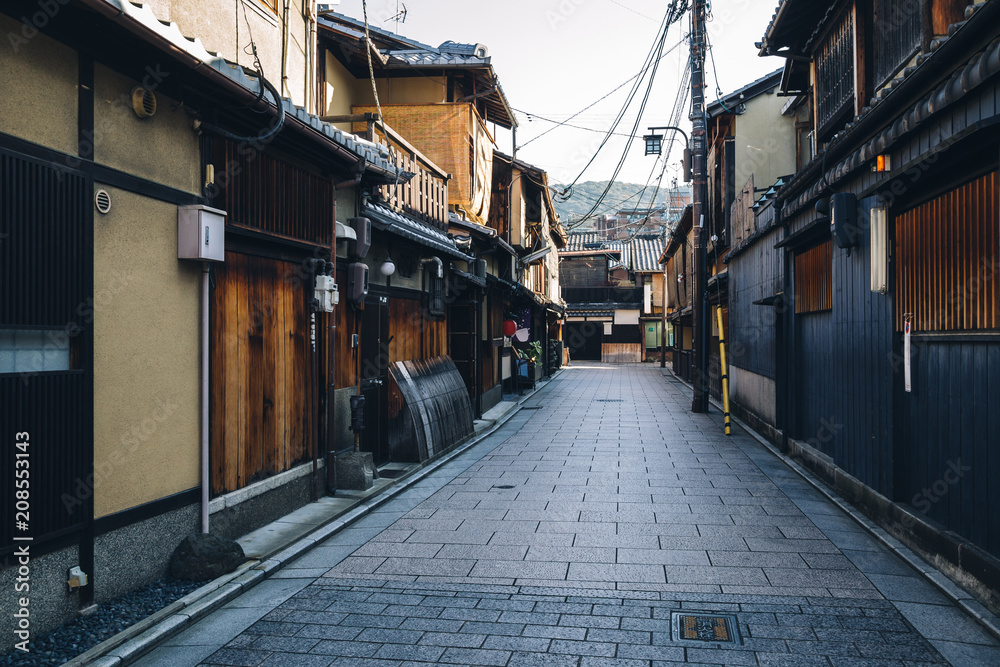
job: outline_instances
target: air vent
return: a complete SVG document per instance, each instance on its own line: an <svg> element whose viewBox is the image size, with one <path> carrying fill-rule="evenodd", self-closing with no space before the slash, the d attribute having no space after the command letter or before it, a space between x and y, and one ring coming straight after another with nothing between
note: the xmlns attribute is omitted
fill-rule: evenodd
<svg viewBox="0 0 1000 667"><path fill-rule="evenodd" d="M98 212L102 214L108 214L111 208L111 198L109 193L103 189L98 189L95 194L95 205Z"/></svg>
<svg viewBox="0 0 1000 667"><path fill-rule="evenodd" d="M147 118L153 116L156 111L156 98L151 90L141 87L135 87L132 92L132 103L133 109L137 116L141 118Z"/></svg>

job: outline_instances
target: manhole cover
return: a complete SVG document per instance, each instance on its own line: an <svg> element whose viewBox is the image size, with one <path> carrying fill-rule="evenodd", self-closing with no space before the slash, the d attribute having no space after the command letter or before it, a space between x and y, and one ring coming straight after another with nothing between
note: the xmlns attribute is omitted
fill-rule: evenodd
<svg viewBox="0 0 1000 667"><path fill-rule="evenodd" d="M516 488L512 485L495 485L491 488L502 489L511 489Z"/></svg>
<svg viewBox="0 0 1000 667"><path fill-rule="evenodd" d="M673 637L675 641L690 641L702 643L740 643L736 618L732 615L708 614L697 614L677 612L672 612L672 623Z"/></svg>

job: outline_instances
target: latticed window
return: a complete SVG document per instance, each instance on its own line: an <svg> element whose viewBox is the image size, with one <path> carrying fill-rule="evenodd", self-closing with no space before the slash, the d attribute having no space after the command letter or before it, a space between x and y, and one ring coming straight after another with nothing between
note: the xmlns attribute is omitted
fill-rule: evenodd
<svg viewBox="0 0 1000 667"><path fill-rule="evenodd" d="M998 227L998 194L1000 187L998 172L993 172L899 215L896 221L896 282L898 294L896 328L902 331L905 314L912 314L914 331L959 331L1000 329L1000 231Z"/></svg>
<svg viewBox="0 0 1000 667"><path fill-rule="evenodd" d="M795 314L832 310L832 240L827 241L797 254L795 258Z"/></svg>
<svg viewBox="0 0 1000 667"><path fill-rule="evenodd" d="M921 41L921 0L875 0L873 28L874 74L876 87L881 87L903 67L919 49Z"/></svg>
<svg viewBox="0 0 1000 667"><path fill-rule="evenodd" d="M855 86L854 43L854 18L848 7L834 23L832 29L823 40L816 53L816 78L817 124L820 139L825 139L834 133L850 115L853 107Z"/></svg>

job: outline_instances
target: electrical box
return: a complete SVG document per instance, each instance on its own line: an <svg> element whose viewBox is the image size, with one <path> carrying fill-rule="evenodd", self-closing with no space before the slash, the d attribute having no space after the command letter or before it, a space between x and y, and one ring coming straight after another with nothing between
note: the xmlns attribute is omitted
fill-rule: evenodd
<svg viewBox="0 0 1000 667"><path fill-rule="evenodd" d="M222 262L225 258L224 244L226 212L203 205L178 206L178 258Z"/></svg>
<svg viewBox="0 0 1000 667"><path fill-rule="evenodd" d="M472 264L473 271L472 272L473 274L482 279L486 279L487 271L487 265L485 259L476 259Z"/></svg>
<svg viewBox="0 0 1000 667"><path fill-rule="evenodd" d="M368 293L369 281L369 267L362 263L356 262L349 265L347 273L348 275L347 292L349 300L356 304L362 302Z"/></svg>
<svg viewBox="0 0 1000 667"><path fill-rule="evenodd" d="M837 246L841 248L850 248L856 245L858 241L857 214L857 203L856 196L852 193L838 193L831 196L829 205L831 220L831 233Z"/></svg>
<svg viewBox="0 0 1000 667"><path fill-rule="evenodd" d="M356 217L348 220L348 224L352 227L356 234L356 238L354 241L354 256L360 259L365 257L371 245L371 238L372 234L371 227L371 220L364 217Z"/></svg>
<svg viewBox="0 0 1000 667"><path fill-rule="evenodd" d="M317 304L316 308L318 312L333 312L335 307L339 302L339 293L337 284L332 276L320 274L316 276L314 298Z"/></svg>

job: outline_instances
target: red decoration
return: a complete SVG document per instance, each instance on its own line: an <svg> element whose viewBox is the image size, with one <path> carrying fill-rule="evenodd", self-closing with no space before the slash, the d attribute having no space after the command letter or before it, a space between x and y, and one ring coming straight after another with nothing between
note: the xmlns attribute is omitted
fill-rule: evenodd
<svg viewBox="0 0 1000 667"><path fill-rule="evenodd" d="M517 323L513 320L508 320L503 321L503 334L508 337L513 336L517 329Z"/></svg>

